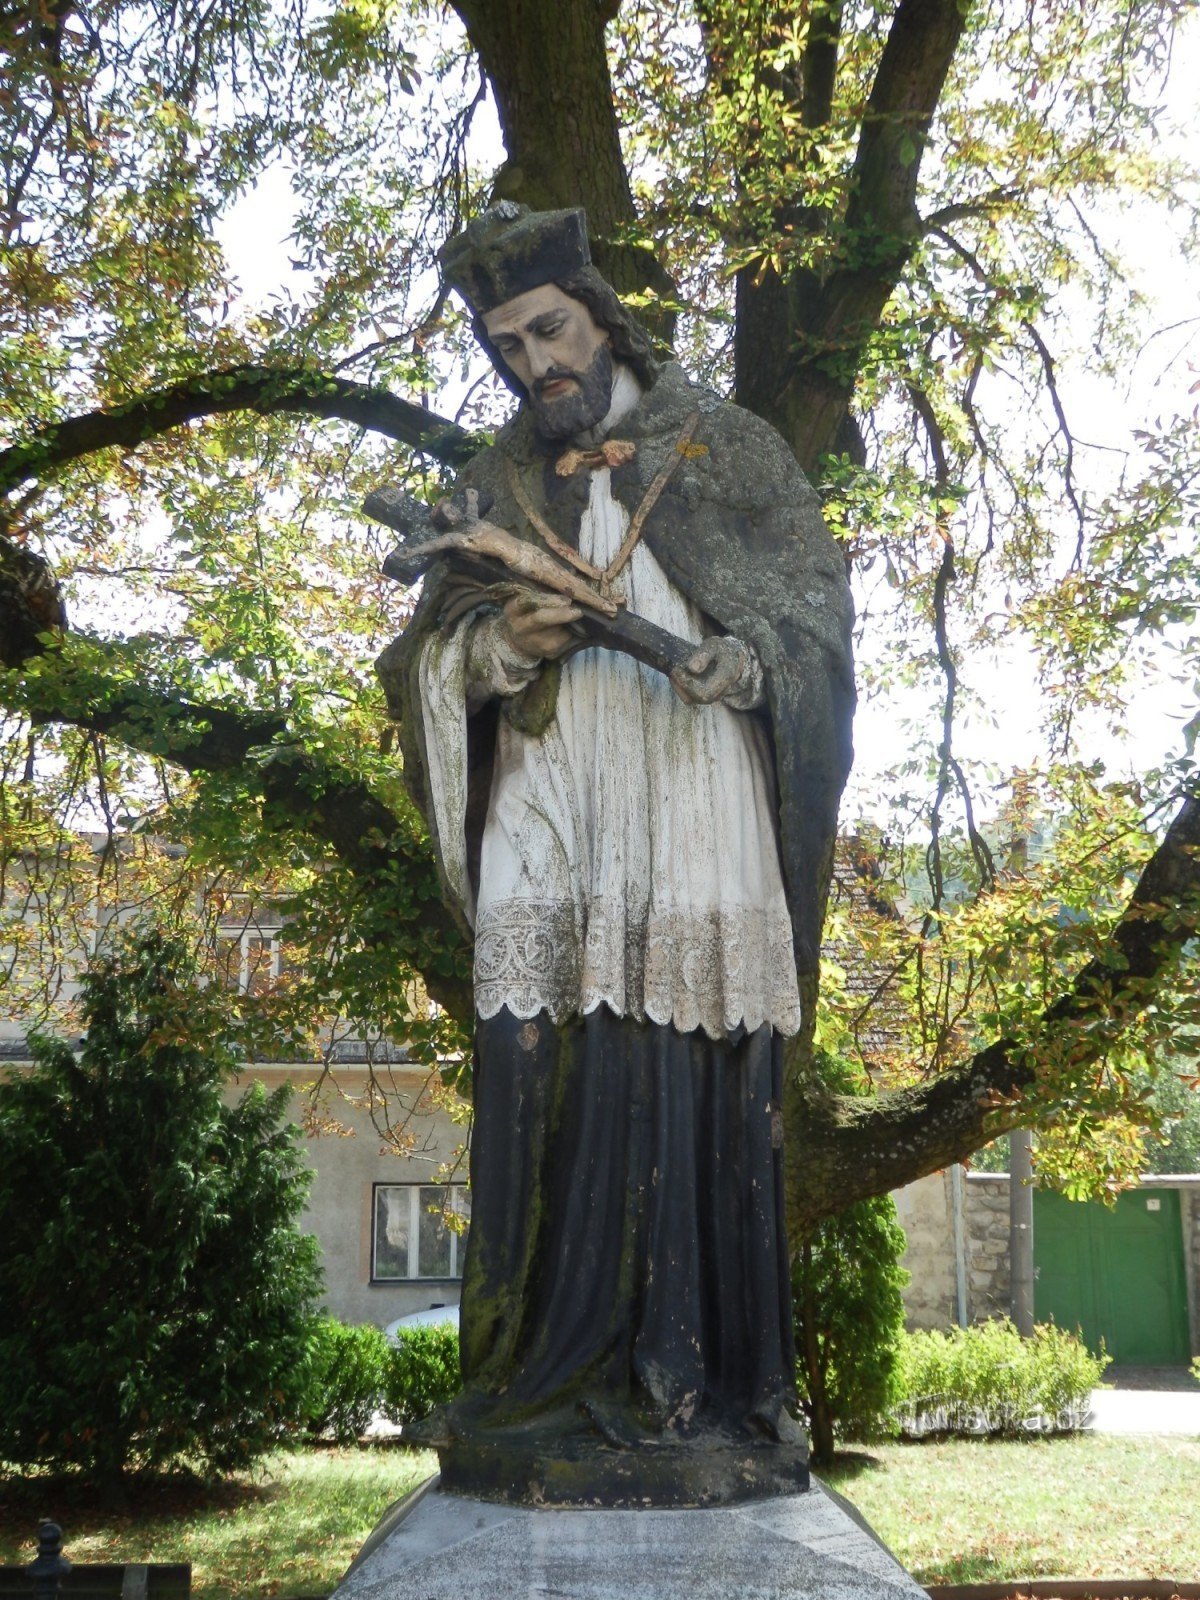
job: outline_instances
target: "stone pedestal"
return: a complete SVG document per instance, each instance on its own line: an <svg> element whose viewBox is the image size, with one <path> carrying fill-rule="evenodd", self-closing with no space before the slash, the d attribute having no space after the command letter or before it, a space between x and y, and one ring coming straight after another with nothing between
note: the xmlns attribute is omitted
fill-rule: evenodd
<svg viewBox="0 0 1200 1600"><path fill-rule="evenodd" d="M532 1596L555 1596L562 1600L923 1600L924 1591L908 1576L852 1507L816 1482L808 1492L707 1509L661 1510L536 1509L464 1498L442 1489L436 1477L388 1511L336 1591L335 1600L528 1600Z"/></svg>

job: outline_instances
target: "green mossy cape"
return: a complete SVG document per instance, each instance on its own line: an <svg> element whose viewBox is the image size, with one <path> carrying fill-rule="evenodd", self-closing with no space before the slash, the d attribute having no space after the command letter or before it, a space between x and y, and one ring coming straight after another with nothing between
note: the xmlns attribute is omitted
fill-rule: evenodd
<svg viewBox="0 0 1200 1600"><path fill-rule="evenodd" d="M782 862L800 976L816 974L840 796L850 765L854 690L850 640L852 607L843 555L822 521L818 498L779 434L760 419L694 383L674 364L664 367L637 407L618 422L611 436L637 443L636 459L612 471L613 494L632 517L661 465L674 451L690 412L702 412L695 436L646 522L642 538L670 579L716 626L752 645L763 666L776 765ZM562 480L553 469L560 447L548 448L535 431L532 413L525 405L490 446L468 463L454 492L475 488L492 500L487 520L541 545L514 497L503 458L514 461L529 503L574 547L590 490L586 471ZM400 728L405 781L437 844L436 822L429 792L418 675L423 645L442 620L448 591L444 566L428 573L422 597L406 630L380 657L378 670ZM469 721L468 861L474 874L490 785L497 711L494 703ZM552 717L558 672L551 667L504 711L519 726L534 734ZM462 913L442 875L447 899Z"/></svg>

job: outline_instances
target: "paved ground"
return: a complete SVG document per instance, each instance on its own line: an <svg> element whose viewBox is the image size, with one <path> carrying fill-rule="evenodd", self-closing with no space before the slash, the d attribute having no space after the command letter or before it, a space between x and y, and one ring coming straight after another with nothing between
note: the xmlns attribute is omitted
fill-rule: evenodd
<svg viewBox="0 0 1200 1600"><path fill-rule="evenodd" d="M1104 1381L1105 1387L1114 1387L1119 1390L1148 1390L1189 1392L1200 1395L1200 1381L1193 1377L1188 1367L1182 1366L1154 1367L1114 1364L1105 1369Z"/></svg>
<svg viewBox="0 0 1200 1600"><path fill-rule="evenodd" d="M1111 1367L1105 1375L1106 1387L1093 1391L1091 1430L1105 1433L1200 1436L1200 1386L1185 1368L1137 1368Z"/></svg>

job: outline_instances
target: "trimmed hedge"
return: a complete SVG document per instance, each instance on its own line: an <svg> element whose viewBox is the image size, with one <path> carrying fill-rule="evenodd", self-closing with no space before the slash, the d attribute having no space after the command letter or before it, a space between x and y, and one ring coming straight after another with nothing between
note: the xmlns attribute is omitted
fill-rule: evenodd
<svg viewBox="0 0 1200 1600"><path fill-rule="evenodd" d="M906 1334L901 1347L900 1373L905 1398L893 1414L902 1434L912 1438L934 1433L1020 1435L1031 1432L1071 1431L1083 1428L1089 1416L1090 1395L1111 1359L1106 1355L1093 1356L1079 1338L1051 1324L1037 1325L1031 1338L1023 1339L1011 1322L996 1320L953 1331Z"/></svg>
<svg viewBox="0 0 1200 1600"><path fill-rule="evenodd" d="M312 1325L308 1350L308 1385L302 1421L309 1438L330 1438L339 1445L353 1444L365 1433L379 1407L389 1349L385 1335L375 1325L349 1325L331 1316L320 1316Z"/></svg>
<svg viewBox="0 0 1200 1600"><path fill-rule="evenodd" d="M898 1433L911 1439L933 1434L1008 1435L1076 1430L1086 1424L1092 1392L1110 1361L1106 1355L1093 1356L1078 1338L1052 1325L1038 1325L1031 1339L1023 1339L1009 1321L990 1321L965 1329L900 1334L898 1384L902 1397L885 1417L873 1419L870 1434ZM438 1405L452 1399L461 1386L457 1329L450 1323L420 1326L406 1330L393 1345L374 1325L349 1325L324 1315L312 1324L308 1356L308 1391L303 1413L306 1435L348 1445L363 1435L377 1412L401 1427L423 1419ZM847 1437L862 1437L862 1426L843 1418L837 1431Z"/></svg>
<svg viewBox="0 0 1200 1600"><path fill-rule="evenodd" d="M382 1407L389 1421L402 1425L423 1419L438 1405L450 1400L461 1389L458 1331L452 1323L413 1326L404 1331L389 1352L384 1375Z"/></svg>
<svg viewBox="0 0 1200 1600"><path fill-rule="evenodd" d="M303 1425L306 1437L330 1439L339 1444L352 1444L366 1432L376 1412L400 1426L423 1419L435 1406L452 1398L461 1386L457 1329L450 1323L419 1326L403 1331L394 1345L375 1325L350 1325L326 1315L313 1320L307 1352L307 1390L303 1410Z"/></svg>

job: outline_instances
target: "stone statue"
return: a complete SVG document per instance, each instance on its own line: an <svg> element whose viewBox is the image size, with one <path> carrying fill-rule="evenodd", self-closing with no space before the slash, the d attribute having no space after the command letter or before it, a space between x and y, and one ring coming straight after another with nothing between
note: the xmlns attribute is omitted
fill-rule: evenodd
<svg viewBox="0 0 1200 1600"><path fill-rule="evenodd" d="M402 729L405 780L431 828L448 897L474 932L476 1024L471 1228L461 1310L464 1392L431 1425L449 1488L540 1503L695 1504L796 1489L807 1482L807 1445L796 1412L788 1253L783 1229L781 1089L785 1042L801 1028L800 975L815 973L839 797L850 762L851 606L843 558L822 521L816 495L771 427L655 359L650 340L591 265L582 211L539 213L501 202L442 250L444 276L473 310L477 337L522 403L513 421L464 470L455 495L476 492L490 522L547 552L600 593L690 643L671 676L581 638L583 609L564 596L514 583L472 588L448 560L431 568L410 626L381 658L380 672Z"/></svg>

